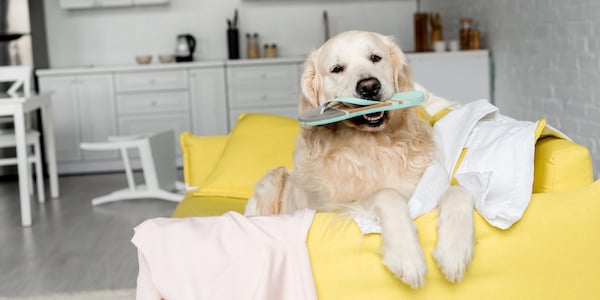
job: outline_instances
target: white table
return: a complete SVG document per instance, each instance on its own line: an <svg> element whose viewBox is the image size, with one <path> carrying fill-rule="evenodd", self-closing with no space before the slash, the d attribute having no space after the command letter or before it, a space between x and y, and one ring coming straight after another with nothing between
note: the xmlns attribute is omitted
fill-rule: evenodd
<svg viewBox="0 0 600 300"><path fill-rule="evenodd" d="M5 98L0 98L0 116L13 116L18 165L19 188L22 226L31 226L32 222L30 197L28 188L30 179L27 158L26 131L25 124L25 114L37 110L41 110L42 121L41 125L44 139L44 151L47 164L50 183L50 193L52 198L57 198L59 194L57 167L56 158L53 117L50 94L40 94L25 98L21 97Z"/></svg>

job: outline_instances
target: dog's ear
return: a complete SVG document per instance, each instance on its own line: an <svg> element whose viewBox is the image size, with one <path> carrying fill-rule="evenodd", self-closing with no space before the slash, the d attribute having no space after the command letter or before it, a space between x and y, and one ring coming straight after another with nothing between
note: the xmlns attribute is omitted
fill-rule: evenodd
<svg viewBox="0 0 600 300"><path fill-rule="evenodd" d="M388 48L392 66L393 69L394 83L396 91L400 92L413 90L413 81L412 72L408 64L406 57L400 48L393 40L391 37L387 37Z"/></svg>
<svg viewBox="0 0 600 300"><path fill-rule="evenodd" d="M299 112L301 113L311 108L315 107L319 105L319 99L322 95L322 81L321 77L318 73L316 64L319 50L314 50L308 57L305 63L304 68L301 79L301 91L299 99Z"/></svg>

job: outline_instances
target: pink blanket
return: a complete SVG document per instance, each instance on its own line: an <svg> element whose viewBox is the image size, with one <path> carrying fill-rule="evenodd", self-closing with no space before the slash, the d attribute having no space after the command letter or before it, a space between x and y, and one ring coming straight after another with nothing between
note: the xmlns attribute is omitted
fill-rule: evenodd
<svg viewBox="0 0 600 300"><path fill-rule="evenodd" d="M234 212L214 217L201 217L177 219L171 218L157 218L148 220L136 227L132 242L138 247L139 272L137 283L137 299L151 300L156 299L180 300L191 299L317 299L306 242L306 237L314 215L314 211L307 209L284 215L247 217Z"/></svg>

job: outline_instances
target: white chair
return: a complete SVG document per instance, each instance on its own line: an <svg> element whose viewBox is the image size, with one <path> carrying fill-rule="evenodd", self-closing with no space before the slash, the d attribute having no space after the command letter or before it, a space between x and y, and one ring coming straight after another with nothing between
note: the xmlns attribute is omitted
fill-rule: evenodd
<svg viewBox="0 0 600 300"><path fill-rule="evenodd" d="M21 87L23 95L26 99L31 96L31 82L32 70L30 66L0 66L0 82L13 82L6 92L8 98L19 97L18 92ZM37 198L40 203L45 202L44 182L42 166L40 139L40 132L32 129L28 127L26 133L26 143L28 150L31 148L27 155L27 161L29 165L34 164L35 168L37 188ZM14 130L10 129L0 129L0 148L15 148L17 145ZM0 157L0 166L18 165L17 155L9 157ZM12 118L8 117L0 118L0 124L6 125L12 123ZM30 176L29 185L30 194L33 194L32 178L31 177L32 172L28 172Z"/></svg>
<svg viewBox="0 0 600 300"><path fill-rule="evenodd" d="M86 150L104 151L111 150L119 150L123 161L128 184L128 188L115 191L109 194L103 196L97 197L92 200L92 205L99 205L105 203L117 201L150 198L154 198L177 202L181 201L184 195L178 192L184 189L184 183L177 181L177 170L175 156L174 134L173 131L164 131L164 132L134 136L118 137L110 137L107 142L81 143L81 149ZM145 185L136 185L133 176L131 164L129 157L128 151L133 149L138 151L144 177Z"/></svg>

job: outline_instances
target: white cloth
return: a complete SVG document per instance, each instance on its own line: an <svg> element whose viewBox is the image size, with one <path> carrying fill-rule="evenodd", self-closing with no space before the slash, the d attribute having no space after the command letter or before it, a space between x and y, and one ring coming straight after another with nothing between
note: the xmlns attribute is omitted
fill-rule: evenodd
<svg viewBox="0 0 600 300"><path fill-rule="evenodd" d="M437 167L435 178L448 178L452 173L464 148L466 152L454 175L459 184L471 192L475 200L475 208L491 225L505 230L520 219L528 205L532 190L535 143L536 122L519 121L500 114L497 108L484 99L469 103L455 109L436 123L433 129L436 140L436 145L444 159L443 168ZM428 180L421 180L411 201L422 198L419 187L424 185L431 189ZM414 218L429 210L411 210ZM441 186L437 194L444 194L441 190L448 187Z"/></svg>
<svg viewBox="0 0 600 300"><path fill-rule="evenodd" d="M232 211L221 216L174 219L170 218L158 218L147 220L135 228L135 234L132 241L138 248L139 270L137 285L137 300L165 299L169 300L230 299L317 299L306 242L307 233L311 225L314 214L313 210L306 209L283 215L246 217Z"/></svg>
<svg viewBox="0 0 600 300"><path fill-rule="evenodd" d="M459 184L471 192L475 200L475 208L491 225L503 229L507 229L521 218L528 205L532 193L534 158L537 122L519 121L500 114L498 108L483 99L454 108L434 125L433 136L438 152L433 164L428 168L419 182L408 204L410 213L413 219L434 209L450 184L450 178L464 148L466 152L454 175ZM356 222L364 233L381 232L377 224L371 224L377 219L357 215ZM544 127L544 133L566 138L563 134L550 127ZM452 102L435 101L437 112Z"/></svg>

